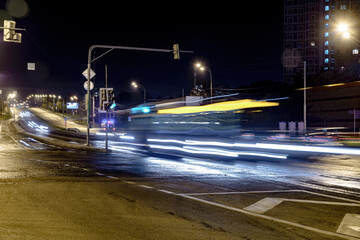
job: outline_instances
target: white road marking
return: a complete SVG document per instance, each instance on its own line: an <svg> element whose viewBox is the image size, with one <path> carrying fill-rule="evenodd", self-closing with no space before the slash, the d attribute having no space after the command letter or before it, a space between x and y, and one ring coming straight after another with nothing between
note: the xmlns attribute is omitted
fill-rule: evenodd
<svg viewBox="0 0 360 240"><path fill-rule="evenodd" d="M307 193L320 196L331 198L335 199L340 200L351 202L358 203L360 204L360 201L349 199L341 197L338 197L330 195L318 193L305 190L299 190L305 193Z"/></svg>
<svg viewBox="0 0 360 240"><path fill-rule="evenodd" d="M248 211L242 209L236 208L221 204L198 198L184 194L176 194L176 195L196 201L210 205L215 206L233 211L241 213L252 216L261 218L280 223L304 229L322 234L332 236L338 237L351 240L359 240L359 238L351 236L347 236L342 234L332 232L311 227L304 225L276 218L260 214Z"/></svg>
<svg viewBox="0 0 360 240"><path fill-rule="evenodd" d="M360 207L360 204L356 203L349 203L339 202L323 201L305 200L297 199L293 199L277 198L278 199L284 201L291 202L306 203L319 204L330 205L347 206Z"/></svg>
<svg viewBox="0 0 360 240"><path fill-rule="evenodd" d="M152 189L153 187L145 185L139 185L139 187L147 188L148 189Z"/></svg>
<svg viewBox="0 0 360 240"><path fill-rule="evenodd" d="M266 197L268 198L264 198L249 206L245 208L244 209L244 210L252 212L261 214L275 207L281 203L283 202L283 200L275 198L270 198Z"/></svg>
<svg viewBox="0 0 360 240"><path fill-rule="evenodd" d="M337 233L345 234L350 236L359 237L360 237L360 215L354 214L346 214L343 219L337 230Z"/></svg>
<svg viewBox="0 0 360 240"><path fill-rule="evenodd" d="M251 191L233 192L219 192L201 193L184 193L184 195L194 196L211 195L219 195L236 194L241 194L258 193L275 193L292 192L300 192L303 190L271 190L269 191Z"/></svg>
<svg viewBox="0 0 360 240"><path fill-rule="evenodd" d="M169 191L161 189L159 190L158 191L162 192L173 195L174 194L176 193Z"/></svg>

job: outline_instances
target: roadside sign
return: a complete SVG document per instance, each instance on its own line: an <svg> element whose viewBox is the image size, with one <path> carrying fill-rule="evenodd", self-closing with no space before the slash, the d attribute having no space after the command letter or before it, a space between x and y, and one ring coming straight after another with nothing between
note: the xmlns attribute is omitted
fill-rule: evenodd
<svg viewBox="0 0 360 240"><path fill-rule="evenodd" d="M79 103L71 102L67 102L67 109L78 109Z"/></svg>
<svg viewBox="0 0 360 240"><path fill-rule="evenodd" d="M349 110L348 112L349 114L353 114L355 119L359 119L360 117L360 110L358 110L352 109L354 110Z"/></svg>
<svg viewBox="0 0 360 240"><path fill-rule="evenodd" d="M83 87L84 85L84 89L87 90L88 82L89 81L85 81ZM90 89L91 91L94 87L94 85L92 81L90 81Z"/></svg>
<svg viewBox="0 0 360 240"><path fill-rule="evenodd" d="M35 69L35 63L27 63L27 70L34 71Z"/></svg>
<svg viewBox="0 0 360 240"><path fill-rule="evenodd" d="M88 77L88 67L82 74L87 80ZM90 67L90 79L94 77L96 74Z"/></svg>

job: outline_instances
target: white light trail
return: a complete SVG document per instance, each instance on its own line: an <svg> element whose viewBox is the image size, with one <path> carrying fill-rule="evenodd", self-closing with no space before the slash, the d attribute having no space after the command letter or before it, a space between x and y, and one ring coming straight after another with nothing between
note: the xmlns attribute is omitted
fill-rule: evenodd
<svg viewBox="0 0 360 240"><path fill-rule="evenodd" d="M340 147L331 147L313 146L286 144L260 143L232 143L213 141L208 141L186 140L184 141L172 139L148 139L148 142L169 143L175 143L183 145L200 146L214 146L218 147L239 148L247 148L264 149L273 150L296 151L303 152L320 153L339 154L343 154L360 155L360 149ZM258 156L265 156L274 157L286 159L287 155L277 155L270 153L258 153ZM244 155L252 155L257 154L252 152L231 152L231 154ZM219 152L224 150L217 150L211 149L211 151ZM189 147L183 147L189 149ZM201 150L197 149L193 149L196 150Z"/></svg>
<svg viewBox="0 0 360 240"><path fill-rule="evenodd" d="M132 136L128 136L122 135L121 134L120 139L132 140L136 139Z"/></svg>

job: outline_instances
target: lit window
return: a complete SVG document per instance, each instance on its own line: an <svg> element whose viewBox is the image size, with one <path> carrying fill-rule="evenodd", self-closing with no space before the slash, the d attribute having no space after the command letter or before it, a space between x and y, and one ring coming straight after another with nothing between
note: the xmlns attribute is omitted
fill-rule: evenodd
<svg viewBox="0 0 360 240"><path fill-rule="evenodd" d="M325 51L325 55L328 55L329 54L329 50L327 48Z"/></svg>
<svg viewBox="0 0 360 240"><path fill-rule="evenodd" d="M325 37L329 37L329 32L325 32Z"/></svg>
<svg viewBox="0 0 360 240"><path fill-rule="evenodd" d="M329 6L325 6L325 11L329 11Z"/></svg>
<svg viewBox="0 0 360 240"><path fill-rule="evenodd" d="M314 47L315 45L316 47L316 43L314 42L310 42L310 46Z"/></svg>
<svg viewBox="0 0 360 240"><path fill-rule="evenodd" d="M325 15L325 19L328 20L329 20L329 15Z"/></svg>
<svg viewBox="0 0 360 240"><path fill-rule="evenodd" d="M359 50L357 49L353 49L352 52L353 55L355 55L359 54Z"/></svg>
<svg viewBox="0 0 360 240"><path fill-rule="evenodd" d="M325 25L325 28L329 28L329 24L327 22Z"/></svg>
<svg viewBox="0 0 360 240"><path fill-rule="evenodd" d="M329 41L325 41L325 46L328 46L329 45Z"/></svg>
<svg viewBox="0 0 360 240"><path fill-rule="evenodd" d="M327 58L326 57L324 61L326 64L329 63L329 59Z"/></svg>
<svg viewBox="0 0 360 240"><path fill-rule="evenodd" d="M347 9L346 5L341 5L340 8L342 10L346 10Z"/></svg>

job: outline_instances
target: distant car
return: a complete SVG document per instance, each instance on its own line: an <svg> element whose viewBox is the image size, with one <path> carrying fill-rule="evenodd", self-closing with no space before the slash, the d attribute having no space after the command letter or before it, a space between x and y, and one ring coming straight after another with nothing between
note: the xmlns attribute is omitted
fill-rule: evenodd
<svg viewBox="0 0 360 240"><path fill-rule="evenodd" d="M65 130L73 132L80 133L80 130L77 128L68 128Z"/></svg>

